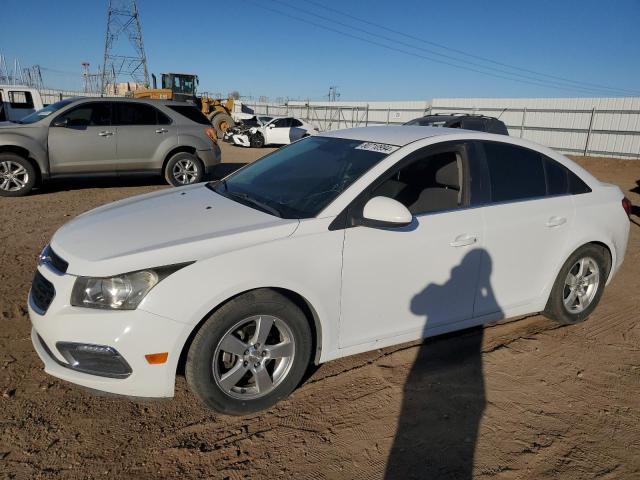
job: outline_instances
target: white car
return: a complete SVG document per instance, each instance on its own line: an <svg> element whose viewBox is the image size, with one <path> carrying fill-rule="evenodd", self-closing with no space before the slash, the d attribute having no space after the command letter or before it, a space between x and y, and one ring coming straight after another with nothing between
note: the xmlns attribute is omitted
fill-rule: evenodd
<svg viewBox="0 0 640 480"><path fill-rule="evenodd" d="M234 415L265 409L295 390L310 362L320 362L538 311L564 324L582 321L595 309L604 289L623 261L629 233L628 202L617 186L602 183L569 159L545 147L512 137L444 128L394 126L349 129L313 136L274 152L222 180L151 193L109 204L81 215L58 230L41 255L28 300L33 343L49 374L94 389L131 396L172 397L179 360L186 357L186 379L191 389L208 407Z"/></svg>
<svg viewBox="0 0 640 480"><path fill-rule="evenodd" d="M266 123L254 126L246 130L231 134L231 141L236 145L248 147L260 148L267 145L286 145L294 142L304 137L316 134L319 130L312 125L302 120L292 117L276 117Z"/></svg>
<svg viewBox="0 0 640 480"><path fill-rule="evenodd" d="M242 114L248 117L236 120L236 125L227 129L223 136L223 140L229 143L234 143L233 136L237 134L247 133L254 127L260 127L266 125L275 117L263 115L254 115L248 116L248 114Z"/></svg>

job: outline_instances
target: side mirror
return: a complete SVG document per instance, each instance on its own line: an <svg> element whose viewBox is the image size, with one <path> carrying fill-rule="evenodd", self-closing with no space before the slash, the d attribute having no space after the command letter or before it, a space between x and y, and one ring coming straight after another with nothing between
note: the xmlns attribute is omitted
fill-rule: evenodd
<svg viewBox="0 0 640 480"><path fill-rule="evenodd" d="M68 118L59 118L54 121L52 125L54 127L67 127L69 122L68 123Z"/></svg>
<svg viewBox="0 0 640 480"><path fill-rule="evenodd" d="M369 200L365 205L363 209L363 221L360 223L364 226L379 227L398 227L410 225L413 220L413 216L407 208L402 203L390 198L381 196L377 196Z"/></svg>

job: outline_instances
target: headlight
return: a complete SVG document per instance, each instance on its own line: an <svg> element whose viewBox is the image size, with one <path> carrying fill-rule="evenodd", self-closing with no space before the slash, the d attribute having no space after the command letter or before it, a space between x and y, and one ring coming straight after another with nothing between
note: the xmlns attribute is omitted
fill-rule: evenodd
<svg viewBox="0 0 640 480"><path fill-rule="evenodd" d="M106 278L78 277L75 282L71 297L71 305L82 307L103 309L132 310L136 308L152 288L165 278L176 271L192 263L192 262L182 264L137 271Z"/></svg>

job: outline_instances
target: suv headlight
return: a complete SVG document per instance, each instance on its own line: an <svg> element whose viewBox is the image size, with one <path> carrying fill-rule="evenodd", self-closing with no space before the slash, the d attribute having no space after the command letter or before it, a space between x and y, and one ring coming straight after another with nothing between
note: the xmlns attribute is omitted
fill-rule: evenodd
<svg viewBox="0 0 640 480"><path fill-rule="evenodd" d="M154 286L169 275L193 262L137 271L111 277L102 278L90 277L78 277L74 284L71 297L71 306L104 309L127 310L134 310Z"/></svg>

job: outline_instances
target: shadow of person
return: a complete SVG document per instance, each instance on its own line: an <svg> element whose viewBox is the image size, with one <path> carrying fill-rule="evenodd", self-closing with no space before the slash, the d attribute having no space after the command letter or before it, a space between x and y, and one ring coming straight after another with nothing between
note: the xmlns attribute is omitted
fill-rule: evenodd
<svg viewBox="0 0 640 480"><path fill-rule="evenodd" d="M481 355L483 327L469 329L428 339L422 344L404 386L402 405L395 437L387 464L385 479L471 479L473 475L474 455L480 422L485 406L485 393ZM442 285L430 284L412 298L411 307L413 314L424 315L430 325L437 322L429 308L442 298L455 298L455 293L462 280L460 276L470 274L469 265L478 266L478 291L488 308L501 312L493 294L490 282L491 260L486 250L476 249L469 252L458 266L453 268L449 280Z"/></svg>

